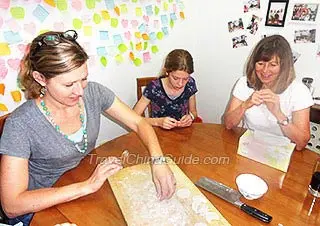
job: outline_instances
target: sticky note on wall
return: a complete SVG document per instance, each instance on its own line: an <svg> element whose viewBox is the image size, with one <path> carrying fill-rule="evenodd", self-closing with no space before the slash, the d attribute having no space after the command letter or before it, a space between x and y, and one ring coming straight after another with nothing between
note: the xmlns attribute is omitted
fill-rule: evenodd
<svg viewBox="0 0 320 226"><path fill-rule="evenodd" d="M0 94L3 95L4 95L5 91L5 84L1 83L0 86Z"/></svg>
<svg viewBox="0 0 320 226"><path fill-rule="evenodd" d="M0 43L0 56L6 56L11 54L11 51L9 47L9 43Z"/></svg>
<svg viewBox="0 0 320 226"><path fill-rule="evenodd" d="M21 92L18 90L14 90L16 91L11 91L11 95L15 103L16 102L20 102L21 100Z"/></svg>
<svg viewBox="0 0 320 226"><path fill-rule="evenodd" d="M10 12L12 17L16 19L23 19L25 17L25 13L24 8L20 7L11 7Z"/></svg>
<svg viewBox="0 0 320 226"><path fill-rule="evenodd" d="M8 111L8 109L6 105L1 103L0 104L0 111Z"/></svg>

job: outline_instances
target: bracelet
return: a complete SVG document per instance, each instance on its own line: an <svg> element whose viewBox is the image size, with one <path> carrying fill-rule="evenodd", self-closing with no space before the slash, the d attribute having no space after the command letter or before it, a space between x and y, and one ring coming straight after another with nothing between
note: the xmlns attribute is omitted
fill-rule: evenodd
<svg viewBox="0 0 320 226"><path fill-rule="evenodd" d="M156 165L160 165L165 163L165 164L169 162L167 160L166 157L162 156L158 156L154 157L152 155L151 160L151 164Z"/></svg>
<svg viewBox="0 0 320 226"><path fill-rule="evenodd" d="M191 116L193 122L195 118L193 114L191 113L193 112L189 112L190 117Z"/></svg>

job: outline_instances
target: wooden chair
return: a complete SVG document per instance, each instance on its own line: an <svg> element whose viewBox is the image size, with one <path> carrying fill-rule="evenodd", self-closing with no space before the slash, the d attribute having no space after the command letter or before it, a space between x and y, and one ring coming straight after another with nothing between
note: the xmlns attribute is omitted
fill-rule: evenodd
<svg viewBox="0 0 320 226"><path fill-rule="evenodd" d="M9 115L10 114L7 114L0 117L0 140L1 138L1 137L3 130L5 122L5 121ZM6 217L2 209L2 207L0 204L0 223L5 223L5 219ZM0 156L0 161L1 159L1 154Z"/></svg>
<svg viewBox="0 0 320 226"><path fill-rule="evenodd" d="M158 78L156 77L145 77L141 78L138 78L136 79L137 83L137 96L138 102L142 96L142 91L143 87L147 86L150 82ZM151 114L151 104L149 104L147 108L148 115L150 118ZM145 112L144 113L143 111L142 116L145 117Z"/></svg>

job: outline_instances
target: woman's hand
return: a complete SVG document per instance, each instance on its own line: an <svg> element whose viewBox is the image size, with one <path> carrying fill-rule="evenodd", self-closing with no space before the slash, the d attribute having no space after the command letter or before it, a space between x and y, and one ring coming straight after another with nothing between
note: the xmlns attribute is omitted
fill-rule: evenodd
<svg viewBox="0 0 320 226"><path fill-rule="evenodd" d="M278 95L274 93L269 89L263 89L259 91L260 93L260 95L268 109L276 118L281 114L280 101L280 99Z"/></svg>
<svg viewBox="0 0 320 226"><path fill-rule="evenodd" d="M115 157L112 156L107 158L103 161L99 163L93 173L90 177L86 182L90 189L90 193L93 193L100 189L102 185L103 185L107 178L119 171L119 170L123 168L121 164L121 160L119 158Z"/></svg>
<svg viewBox="0 0 320 226"><path fill-rule="evenodd" d="M243 103L244 108L247 109L248 109L255 105L258 106L262 104L263 102L262 95L261 97L260 91L256 91L254 92L253 92L251 96L244 102Z"/></svg>
<svg viewBox="0 0 320 226"><path fill-rule="evenodd" d="M178 126L179 127L186 127L191 126L191 125L193 121L191 116L189 115L191 114L186 114L188 115L185 115L181 118L179 122L180 122Z"/></svg>
<svg viewBox="0 0 320 226"><path fill-rule="evenodd" d="M176 119L169 117L164 117L159 119L162 119L160 120L160 124L159 126L165 129L169 129L168 130L178 126L179 125L179 121L176 120Z"/></svg>
<svg viewBox="0 0 320 226"><path fill-rule="evenodd" d="M157 198L161 199L160 200L160 201L164 199L170 199L174 193L176 188L176 181L174 176L172 172L167 164L153 164L152 167L152 174L157 193Z"/></svg>

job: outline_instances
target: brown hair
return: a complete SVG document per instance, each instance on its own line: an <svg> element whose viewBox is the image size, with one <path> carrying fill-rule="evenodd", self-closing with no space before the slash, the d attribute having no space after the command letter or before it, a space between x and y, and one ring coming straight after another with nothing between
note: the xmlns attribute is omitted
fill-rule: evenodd
<svg viewBox="0 0 320 226"><path fill-rule="evenodd" d="M260 90L263 85L259 78L258 78L256 74L255 67L256 62L261 61L270 61L274 56L279 58L280 62L280 73L272 88L272 91L278 94L282 93L291 83L295 77L295 73L293 63L292 51L290 46L287 40L283 37L279 35L273 35L263 39L256 45L247 61L246 67L246 71L248 86L256 90Z"/></svg>
<svg viewBox="0 0 320 226"><path fill-rule="evenodd" d="M162 74L162 76L164 76L168 73L179 70L187 72L188 74L192 74L194 72L193 59L191 55L187 50L181 49L175 49L168 54L165 60L164 66L164 70Z"/></svg>
<svg viewBox="0 0 320 226"><path fill-rule="evenodd" d="M82 47L75 40L71 40L67 39L62 36L63 32L59 32L49 31L38 36L34 39L30 45L30 51L23 57L21 65L19 75L20 81L23 91L25 91L27 99L33 99L39 97L40 93L41 86L33 77L33 72L37 71L43 75L46 79L50 79L58 75L69 72L82 66L87 60L88 56ZM60 41L57 45L47 45L42 42L43 38L49 35L59 35Z"/></svg>

